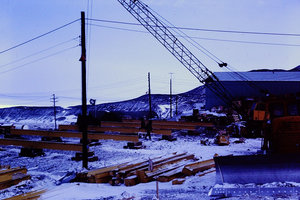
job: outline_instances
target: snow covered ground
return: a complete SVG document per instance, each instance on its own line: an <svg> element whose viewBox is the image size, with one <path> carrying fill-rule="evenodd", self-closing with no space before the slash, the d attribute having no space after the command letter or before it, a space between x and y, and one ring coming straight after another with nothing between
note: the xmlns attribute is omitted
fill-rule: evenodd
<svg viewBox="0 0 300 200"><path fill-rule="evenodd" d="M130 187L122 186L112 186L108 184L67 183L59 184L59 180L69 172L82 171L82 163L70 160L76 154L73 152L50 150L45 150L45 156L33 158L19 157L18 155L20 148L9 146L11 147L1 147L0 156L0 165L25 166L32 178L8 189L0 190L0 199L2 199L26 192L44 189L48 189L41 199L102 199L129 199L133 196L133 199L156 199L156 182L143 183ZM209 138L202 136L190 136L178 134L177 141L171 141L159 140L159 136L154 136L151 141L142 139L143 143L146 147L145 149L134 150L122 148L128 143L120 141L101 140L101 145L90 147L90 150L95 152L95 155L99 157L99 161L89 163L89 168L93 169L134 160L139 159L146 159L160 155L166 155L175 152L181 153L186 152L193 154L198 158L202 160L211 159L215 153L222 155L234 154L233 155L251 154L255 153L260 149L261 143L261 139L247 139L245 143L235 144L232 142L237 138L231 138L231 144L228 146L218 146L213 143L214 138ZM187 177L184 185L172 185L171 182L163 183L158 183L160 199L211 199L208 195L209 189L215 185L215 173L211 173L202 177L196 176ZM199 142L204 139L208 139L209 145L205 146Z"/></svg>

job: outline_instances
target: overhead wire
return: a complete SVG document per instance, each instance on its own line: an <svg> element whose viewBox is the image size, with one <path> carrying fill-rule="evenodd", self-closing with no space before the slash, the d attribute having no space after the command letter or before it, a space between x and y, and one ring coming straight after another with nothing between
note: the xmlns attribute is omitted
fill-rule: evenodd
<svg viewBox="0 0 300 200"><path fill-rule="evenodd" d="M267 32L248 31L226 30L218 29L213 29L195 28L188 27L172 26L166 26L167 28L176 29L188 30L195 31L217 32L226 33L243 34L262 35L282 36L289 36L296 37L300 37L300 34L296 33L285 33ZM131 25L140 26L140 24L138 23L127 22L121 21L112 20L98 19L93 19L91 18L87 20L94 21L109 23L122 24L127 25Z"/></svg>
<svg viewBox="0 0 300 200"><path fill-rule="evenodd" d="M184 36L180 35L180 34L176 36L179 37L188 38L193 42L187 41L195 47L194 42L210 55L208 55L204 52L198 48L196 47L199 50L204 53L213 60L219 64L221 64L218 62L225 63L217 57L201 45L194 40L192 39L197 37L191 37L185 34L184 32L180 31ZM300 45L290 44L274 43L270 43L262 42L264 43L259 42L239 41L230 40L218 39L205 38L201 38L201 39L214 40L218 41L237 42L242 43L257 44L270 45L291 46L300 46ZM233 74L234 74L242 80L246 81L250 83L250 79L244 75L242 75L236 71L234 71L230 70L229 66L224 66L229 70L233 72ZM130 25L141 25L136 23L121 22L109 20L98 20L94 19L91 21L97 21L114 23ZM173 25L171 26L166 26L169 27L179 29L199 30L203 30L201 29L176 27L152 9L150 10L154 12L169 24ZM148 33L148 32L137 30L128 29L111 27L106 26L102 26L102 27L119 29L120 30L134 31L137 32ZM295 34L291 34L273 33L268 34L271 35L279 35L292 36L296 36ZM239 33L259 34L257 33L259 32L247 32L243 31ZM237 33L237 31L233 31L230 33ZM262 33L260 34L267 35L267 33L266 33ZM221 31L222 32L231 32L229 31ZM205 31L209 31L206 28ZM93 25L96 26L101 26L99 25ZM218 32L220 32L220 31L219 29ZM255 83L251 84L252 85Z"/></svg>
<svg viewBox="0 0 300 200"><path fill-rule="evenodd" d="M210 29L191 28L183 27L177 27L171 24L173 26L167 26L167 28L174 28L180 30L180 29L187 30L208 31L212 32L216 32L242 34L249 34L262 35L283 36L300 36L300 34L288 33L280 33L262 32L240 31L230 30ZM261 42L247 41L243 41L229 40L221 39L201 38L203 39L219 41L230 42L242 43L255 44L268 45L289 46L300 46L300 45L294 44L275 43ZM246 81L253 87L259 87L251 81L250 78L237 72L238 71L233 71L231 70L229 65L224 67L231 71L238 77L242 80ZM101 20L91 19L92 21L96 21L113 23L131 25L139 25L141 24L135 23L123 22L108 20ZM213 54L203 47L196 42L197 45L198 45L206 51L215 58L214 61L218 60L219 61L223 62ZM164 18L150 8L146 7L150 9L163 19L163 20L168 22L168 21L164 19ZM191 38L195 38L194 37L190 37L188 36L194 43L195 41ZM137 32L144 32L142 31L134 30ZM122 28L116 28L121 30L122 30ZM180 36L178 37L182 37L184 36ZM184 35L187 36L186 34Z"/></svg>
<svg viewBox="0 0 300 200"><path fill-rule="evenodd" d="M189 36L190 38L202 40L206 40L223 42L242 43L248 44L265 45L279 46L296 47L300 47L300 44L296 44L278 43L263 42L251 41L237 40L233 40L214 38L200 37L194 36ZM105 28L119 30L134 32L141 33L149 34L149 32L140 30L134 29L123 28L110 26L102 25L97 24L89 23L90 26L100 27ZM174 35L177 37L183 38L186 36L178 35Z"/></svg>
<svg viewBox="0 0 300 200"><path fill-rule="evenodd" d="M0 51L0 54L2 54L16 48L24 45L38 39L50 34L57 31L74 23L80 20L81 19L77 19L73 21L63 25L59 27L45 33L35 37L31 39L16 45L7 49Z"/></svg>
<svg viewBox="0 0 300 200"><path fill-rule="evenodd" d="M34 56L38 55L47 51L55 48L62 45L70 42L75 40L79 38L80 37L76 37L71 39L57 44L49 47L45 49L41 50L31 54L15 60L2 65L0 65L0 68L2 68L15 63L19 62Z"/></svg>
<svg viewBox="0 0 300 200"><path fill-rule="evenodd" d="M183 35L186 36L185 40L209 58L215 62L221 67L227 66L228 64L224 62L211 52L207 49L191 38L180 29L175 28L174 32L178 34L177 30L180 32L179 35ZM210 89L213 93L224 101L224 103L228 103L231 101L232 97L231 93L228 90L219 79L218 77L213 74L208 73L207 75L212 76L211 78L216 80L217 84L215 88L212 84ZM145 4L145 8L143 9L148 9L155 13L158 16L167 24L174 26L174 25L167 20L158 13L156 12ZM201 63L205 69L205 73L211 71L202 63ZM198 68L203 71L201 67Z"/></svg>
<svg viewBox="0 0 300 200"><path fill-rule="evenodd" d="M218 64L221 62L221 63L225 63L222 61L212 53L197 42L191 38L180 29L176 28L174 28L173 31L179 35L181 35L185 36L184 39L193 46L200 51L211 59ZM171 26L175 27L174 25L158 13L152 9L151 8L147 8L149 9L153 12L158 16L167 24L171 25ZM208 68L205 66L204 66L204 67ZM178 32L179 30L179 34Z"/></svg>
<svg viewBox="0 0 300 200"><path fill-rule="evenodd" d="M194 43L201 48L201 49L197 48L196 46L196 48L206 55L214 61L221 67L224 67L230 70L230 69L227 63L226 63L220 59L215 55L209 51L197 42L191 38L182 31L179 28L178 30L185 36L187 37L192 41L188 43L192 44L195 47L195 46L193 44ZM260 91L264 90L262 88L252 81L251 81L249 77L240 73L236 71L233 71L233 74L237 77L241 79L247 83L250 87L257 89L258 87L259 91ZM170 23L173 27L174 25L169 22L168 21L153 10L150 8L153 12L154 12L164 20L168 23ZM230 95L230 94L221 82L220 83L221 87ZM203 52L204 51L200 50L203 49L207 54ZM244 31L243 33L245 33ZM264 32L263 34L265 34ZM207 55L208 54L210 55Z"/></svg>
<svg viewBox="0 0 300 200"><path fill-rule="evenodd" d="M55 32L68 26L80 20L78 19L75 20L52 30L21 43L6 49L2 51L0 51L0 54L2 54L9 51L17 48L34 41L45 36ZM79 46L80 45L75 45L56 52L37 59L18 66L9 69L4 71L0 72L0 75L3 74L13 71L25 66L54 56L65 52L75 48ZM0 68L2 68L6 66L11 65L29 58L40 54L70 42L75 40L79 37L76 37L71 39L57 44L47 48L34 53L16 60L10 62L5 64L1 65ZM9 98L19 100L26 101L35 99L33 103L37 102L41 102L35 100L38 99L46 99L48 100L49 95L35 96L28 96L28 94L25 94L25 96L15 95L6 95L0 94L1 97L2 95L2 98Z"/></svg>
<svg viewBox="0 0 300 200"><path fill-rule="evenodd" d="M77 45L75 46L69 47L62 50L49 55L43 57L32 61L18 66L14 67L4 71L1 71L0 74L1 75L15 70L30 64L35 63L42 60L46 59L65 52L75 48L79 46Z"/></svg>
<svg viewBox="0 0 300 200"><path fill-rule="evenodd" d="M92 31L91 27L88 22L88 18L91 18L93 13L92 14L93 10L93 0L88 0L87 3L87 18L84 20L86 20L87 32L87 42L88 40L87 45L87 85L89 85L89 80L90 64L90 57L91 53L90 55L91 43L91 29Z"/></svg>

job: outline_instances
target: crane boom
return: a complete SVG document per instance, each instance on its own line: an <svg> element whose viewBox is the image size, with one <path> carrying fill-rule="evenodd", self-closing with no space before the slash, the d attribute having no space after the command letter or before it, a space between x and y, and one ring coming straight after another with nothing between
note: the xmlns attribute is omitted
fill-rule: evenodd
<svg viewBox="0 0 300 200"><path fill-rule="evenodd" d="M194 75L201 83L206 85L209 89L223 100L227 104L231 102L230 94L224 87L220 82L213 72L208 69L183 43L170 31L167 26L156 17L148 8L148 6L139 0L118 0L120 4L148 30L164 47Z"/></svg>

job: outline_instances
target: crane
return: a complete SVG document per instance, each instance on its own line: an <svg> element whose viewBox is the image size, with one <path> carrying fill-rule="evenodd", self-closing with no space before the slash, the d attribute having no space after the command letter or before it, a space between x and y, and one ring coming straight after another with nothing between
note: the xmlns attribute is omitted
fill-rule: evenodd
<svg viewBox="0 0 300 200"><path fill-rule="evenodd" d="M272 148L284 154L233 156L215 157L217 183L223 184L224 182L233 183L252 183L279 182L287 181L300 182L300 165L299 156L288 155L285 151L299 154L299 138L298 134L291 135L291 133L299 133L299 126L292 126L288 127L285 123L299 124L300 120L300 116L287 116L285 117L277 118L274 127L277 126L276 131L269 134L273 136L272 143L277 148ZM243 115L236 105L231 103L231 95L222 84L212 71L211 71L190 51L186 47L168 28L165 24L158 19L150 10L146 4L139 0L118 0L121 5L134 17L180 62L203 84L220 98L226 105L231 105L234 110ZM212 188L209 195L225 195L233 191L237 193L245 191L239 189L235 190L231 188ZM226 67L227 63L218 63L220 67ZM280 134L276 132L286 130L288 131ZM288 140L284 138L289 134L291 138ZM281 188L275 191L280 192ZM258 187L258 192L262 189ZM292 148L286 149L287 146ZM282 126L281 129L277 127Z"/></svg>
<svg viewBox="0 0 300 200"><path fill-rule="evenodd" d="M230 105L232 99L231 95L221 83L214 73L207 68L177 37L170 31L168 27L153 14L148 8L148 6L139 0L117 0L132 16L138 20L140 24L144 26L169 52L187 69L203 84L222 100L225 104ZM219 63L220 68L228 65L225 63Z"/></svg>

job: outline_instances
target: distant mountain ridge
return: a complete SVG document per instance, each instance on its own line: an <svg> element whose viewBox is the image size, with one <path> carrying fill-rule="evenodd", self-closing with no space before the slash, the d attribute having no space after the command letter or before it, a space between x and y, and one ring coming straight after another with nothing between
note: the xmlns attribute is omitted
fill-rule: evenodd
<svg viewBox="0 0 300 200"><path fill-rule="evenodd" d="M282 72L286 71L287 72L300 71L300 65L298 65L298 66L289 70L279 69L262 69L252 70L249 72L263 72L270 71L273 72L271 71L276 72Z"/></svg>
<svg viewBox="0 0 300 200"><path fill-rule="evenodd" d="M13 107L0 109L0 124L6 123L22 125L29 124L30 128L49 128L49 124L54 124L54 111L53 107L43 107L21 106ZM172 99L173 103L172 108L174 115L176 110L176 101L178 114L179 115L186 113L192 113L192 109L199 109L205 105L205 90L203 85L194 89L184 93L173 95ZM88 112L99 111L117 111L126 112L149 111L149 102L148 95L144 95L130 100L117 102L100 104L95 106L87 106ZM166 94L151 94L152 104L152 110L157 113L158 116L162 118L167 118L170 114L170 96ZM66 108L60 107L56 107L57 115L57 124L64 124L74 122L77 120L77 116L81 113L81 105L73 106Z"/></svg>

